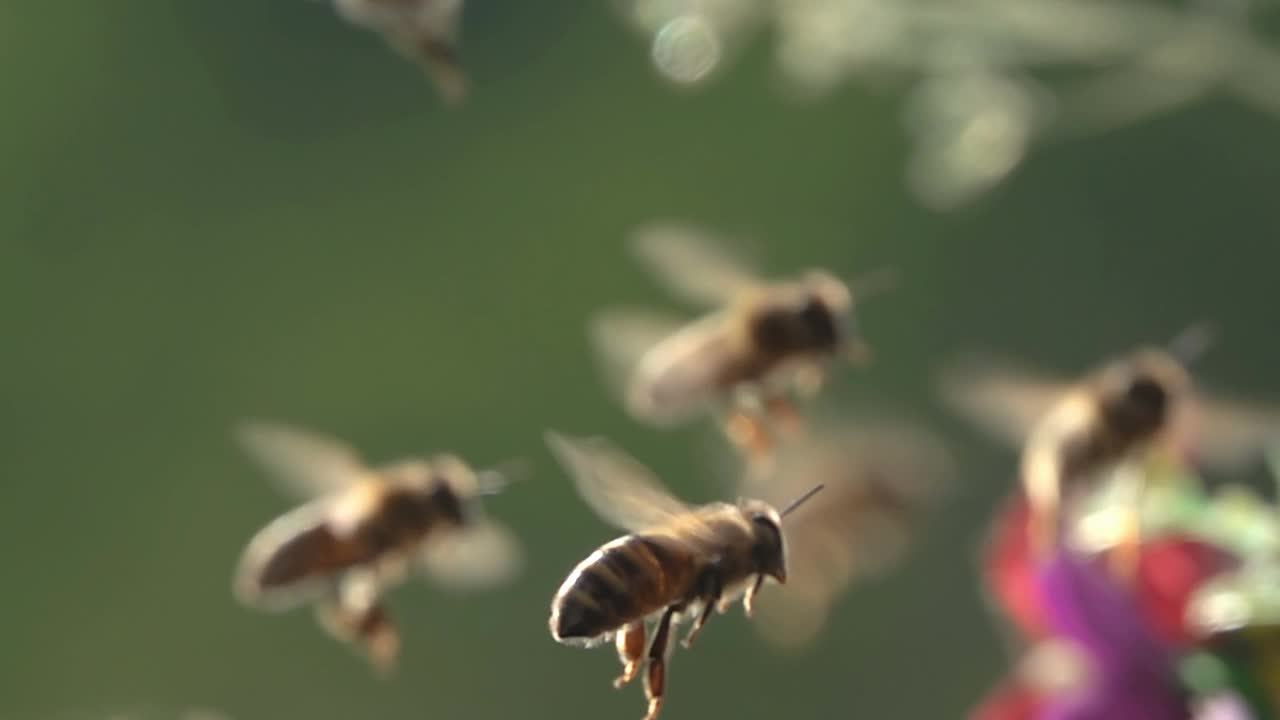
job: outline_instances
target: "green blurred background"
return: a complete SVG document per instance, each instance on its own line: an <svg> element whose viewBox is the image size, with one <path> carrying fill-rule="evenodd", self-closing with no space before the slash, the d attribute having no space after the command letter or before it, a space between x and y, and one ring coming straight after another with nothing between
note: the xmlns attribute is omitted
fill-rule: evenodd
<svg viewBox="0 0 1280 720"><path fill-rule="evenodd" d="M641 691L614 692L612 650L585 652L556 645L545 630L549 598L568 569L612 533L579 502L540 444L544 427L610 435L656 468L687 498L709 499L698 430L663 435L627 421L603 392L582 331L585 316L603 303L667 301L620 246L627 231L652 218L679 217L754 239L780 272L820 263L849 275L886 264L902 270L904 288L866 307L863 319L880 361L871 370L843 375L834 390L840 403L902 409L948 434L961 460L952 494L903 568L846 596L820 646L795 658L775 654L736 613L716 621L695 651L675 655L666 718L960 717L1006 664L974 580L973 552L993 503L1008 489L1012 457L944 415L930 395L929 376L945 353L975 346L1003 349L1050 368L1074 371L1135 342L1165 339L1191 319L1215 320L1223 336L1204 374L1239 391L1280 399L1275 309L1280 137L1275 121L1219 100L1115 134L1045 147L998 190L963 211L924 211L902 182L907 148L898 93L850 87L818 102L787 101L762 42L701 93L675 90L654 76L644 45L604 4L475 2L466 12L465 56L474 91L465 107L446 111L417 71L318 2L123 1L0 4L0 148L5 162L0 201L0 464L5 482L0 717L39 720L137 707L216 707L235 720L364 718L640 718ZM414 582L393 597L407 641L398 678L377 680L358 656L321 635L305 610L278 617L237 607L228 591L231 569L248 535L288 505L232 445L229 428L244 415L276 418L335 433L378 459L446 447L482 464L521 455L533 461L534 477L490 505L528 541L528 570L508 592L457 597Z"/></svg>

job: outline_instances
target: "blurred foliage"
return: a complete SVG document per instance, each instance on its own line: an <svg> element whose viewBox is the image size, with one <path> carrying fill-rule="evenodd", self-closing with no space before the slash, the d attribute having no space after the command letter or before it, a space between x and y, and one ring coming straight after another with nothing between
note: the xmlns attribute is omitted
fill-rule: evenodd
<svg viewBox="0 0 1280 720"><path fill-rule="evenodd" d="M613 653L559 647L547 636L547 603L566 571L613 532L591 517L540 446L544 427L612 435L692 500L713 497L696 431L664 435L630 424L602 391L581 323L600 304L664 299L620 248L626 231L655 217L682 217L758 240L779 271L822 263L845 275L889 264L901 269L907 284L864 310L878 364L836 382L836 403L904 408L952 435L962 462L958 488L904 568L842 599L824 639L809 655L778 657L735 614L716 622L693 651L674 656L667 715L956 717L999 673L1005 661L976 591L971 556L993 501L1007 491L1012 459L935 411L928 374L946 351L992 345L1066 371L1204 317L1218 322L1225 340L1206 361L1205 375L1262 398L1278 398L1274 303L1280 138L1273 120L1216 98L1114 132L1045 146L1007 182L957 213L924 210L903 182L910 146L899 122L904 91L839 86L823 97L800 101L777 90L764 49L753 44L702 93L676 92L652 73L645 44L604 4L472 2L464 14L463 51L473 88L465 106L446 111L418 70L317 2L228 3L122 0L110 3L0 4L0 81L8 89L0 129L0 327L4 328L0 454L6 486L4 639L0 655L0 717L39 720L132 707L213 707L233 718L626 717L640 710L639 691L613 692ZM279 618L237 608L228 591L233 562L251 532L287 506L230 443L230 424L244 416L278 417L346 437L375 459L446 447L480 463L531 457L536 475L490 505L528 541L531 565L510 592L462 598L416 583L391 599L407 630L403 671L385 683L316 629L305 611Z"/></svg>

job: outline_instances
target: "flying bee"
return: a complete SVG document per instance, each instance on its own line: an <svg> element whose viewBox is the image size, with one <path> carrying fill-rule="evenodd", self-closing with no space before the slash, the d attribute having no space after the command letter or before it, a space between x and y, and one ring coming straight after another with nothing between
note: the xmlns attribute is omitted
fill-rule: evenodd
<svg viewBox="0 0 1280 720"><path fill-rule="evenodd" d="M590 330L612 384L618 389L628 412L637 419L658 426L677 425L706 410L719 411L728 439L757 457L770 448L769 424L794 425L798 418L790 396L810 397L820 389L833 361L841 356L862 363L870 354L854 323L855 297L848 284L825 270L810 270L790 279L763 281L747 262L733 256L726 247L692 228L664 223L644 228L633 237L632 250L676 296L714 310L690 323L627 307L603 311L593 318ZM865 287L859 282L859 300L878 289L870 286L889 279L887 274Z"/></svg>
<svg viewBox="0 0 1280 720"><path fill-rule="evenodd" d="M241 426L239 436L247 451L292 493L309 499L306 503L271 522L253 537L242 555L234 581L235 595L246 605L273 610L287 609L312 602L324 627L336 637L360 645L377 668L388 669L396 663L400 637L380 597L419 567L447 587L470 588L490 587L508 579L520 568L520 550L508 530L485 517L478 498L498 491L506 482L497 471L475 471L454 455L440 454L428 459L405 460L371 469L351 448L336 440L280 425L252 421Z"/></svg>
<svg viewBox="0 0 1280 720"><path fill-rule="evenodd" d="M756 627L769 642L788 650L801 650L817 638L835 601L854 583L888 570L902 558L920 525L943 493L953 461L944 443L931 433L905 421L826 416L812 419L811 431L781 444L769 472L747 472L739 483L740 494L774 503L790 499L815 482L824 485L823 495L796 511L787 532L788 584L767 589L759 598Z"/></svg>
<svg viewBox="0 0 1280 720"><path fill-rule="evenodd" d="M353 24L379 32L393 49L422 66L446 100L452 102L460 101L466 93L466 80L459 61L458 48L463 1L459 0L335 0L336 9L343 18Z"/></svg>
<svg viewBox="0 0 1280 720"><path fill-rule="evenodd" d="M1188 367L1208 345L1207 329L1196 325L1183 333L1166 348L1146 347L1107 362L1074 383L1040 375L999 360L971 358L954 364L942 377L942 394L952 407L1012 444L1022 444L1020 476L1030 507L1033 550L1040 556L1060 543L1061 508L1074 502L1077 494L1118 473L1134 483L1139 495L1148 471L1163 464L1196 461L1219 467L1237 466L1265 447L1280 425L1280 417L1275 412L1197 393ZM1136 497L1122 529L1120 563L1135 560L1139 534Z"/></svg>
<svg viewBox="0 0 1280 720"><path fill-rule="evenodd" d="M576 439L549 433L548 444L574 480L585 502L605 520L631 533L603 545L575 567L553 597L549 625L553 638L563 644L588 646L613 638L624 670L614 683L619 688L631 681L647 661L645 688L649 708L644 720L656 720L665 698L668 651L673 625L685 618L693 618L693 625L681 644L690 648L715 607L723 613L742 594L745 613L751 616L754 597L767 577L784 584L787 580L787 567L781 519L822 488L814 487L781 512L765 502L754 500L690 507L671 496L644 466L602 439ZM646 624L654 624L651 637Z"/></svg>

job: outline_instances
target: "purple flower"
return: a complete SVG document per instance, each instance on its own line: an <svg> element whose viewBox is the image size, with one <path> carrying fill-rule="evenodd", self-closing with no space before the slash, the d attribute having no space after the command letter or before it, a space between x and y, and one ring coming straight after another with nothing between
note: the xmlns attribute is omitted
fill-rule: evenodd
<svg viewBox="0 0 1280 720"><path fill-rule="evenodd" d="M1063 551L1054 556L1038 573L1041 596L1045 605L1046 619L1052 633L1075 644L1085 657L1090 667L1089 677L1078 690L1053 699L1042 715L1043 720L1190 720L1192 714L1188 697L1179 683L1172 654L1151 629L1134 598L1120 587L1094 561Z"/></svg>

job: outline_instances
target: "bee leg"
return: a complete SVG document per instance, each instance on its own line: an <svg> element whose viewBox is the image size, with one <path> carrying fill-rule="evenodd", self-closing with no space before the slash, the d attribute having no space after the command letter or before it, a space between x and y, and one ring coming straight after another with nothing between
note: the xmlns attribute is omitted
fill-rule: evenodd
<svg viewBox="0 0 1280 720"><path fill-rule="evenodd" d="M670 606L663 614L658 624L649 648L648 657L649 663L645 680L645 690L648 701L648 710L644 720L656 720L662 707L665 694L666 666L672 619L678 610L676 606Z"/></svg>
<svg viewBox="0 0 1280 720"><path fill-rule="evenodd" d="M400 639L399 634L391 618L383 606L379 604L372 607L359 619L357 631L365 651L375 668L383 675L387 675L394 671L400 647Z"/></svg>
<svg viewBox="0 0 1280 720"><path fill-rule="evenodd" d="M765 575L758 575L756 580L750 588L745 593L743 599L743 604L744 614L749 618L753 616L755 596L759 591L765 579Z"/></svg>
<svg viewBox="0 0 1280 720"><path fill-rule="evenodd" d="M720 600L723 590L723 583L719 565L715 563L706 572L699 591L700 596L704 598L702 607L692 627L682 642L682 647L691 648L695 640L711 615L713 610Z"/></svg>
<svg viewBox="0 0 1280 720"><path fill-rule="evenodd" d="M780 432L790 435L797 433L803 427L803 420L800 412L795 403L783 393L778 393L766 399L766 414L772 424L777 427Z"/></svg>
<svg viewBox="0 0 1280 720"><path fill-rule="evenodd" d="M767 457L772 444L770 436L762 417L738 408L730 412L722 423L722 430L731 443L745 453L750 459L757 460Z"/></svg>
<svg viewBox="0 0 1280 720"><path fill-rule="evenodd" d="M1028 454L1028 459L1023 468L1024 489L1030 506L1030 532L1033 555L1039 560L1047 558L1057 546L1059 539L1059 516L1061 504L1061 475L1056 452L1050 452L1043 448L1032 448Z"/></svg>
<svg viewBox="0 0 1280 720"><path fill-rule="evenodd" d="M397 627L380 599L380 586L375 572L352 571L338 580L332 597L316 605L317 618L324 629L338 640L360 646L378 672L385 675L394 670L400 647L400 638Z"/></svg>
<svg viewBox="0 0 1280 720"><path fill-rule="evenodd" d="M1128 497L1120 514L1119 536L1108 558L1111 572L1120 582L1129 583L1134 581L1138 573L1141 555L1142 534L1141 509L1146 489L1145 472L1140 468L1125 466L1120 471L1124 474L1119 480L1127 484Z"/></svg>
<svg viewBox="0 0 1280 720"><path fill-rule="evenodd" d="M637 675L645 653L646 637L646 629L643 621L638 621L627 626L617 633L616 646L619 657L624 666L623 673L613 681L614 688L621 688L630 682Z"/></svg>

